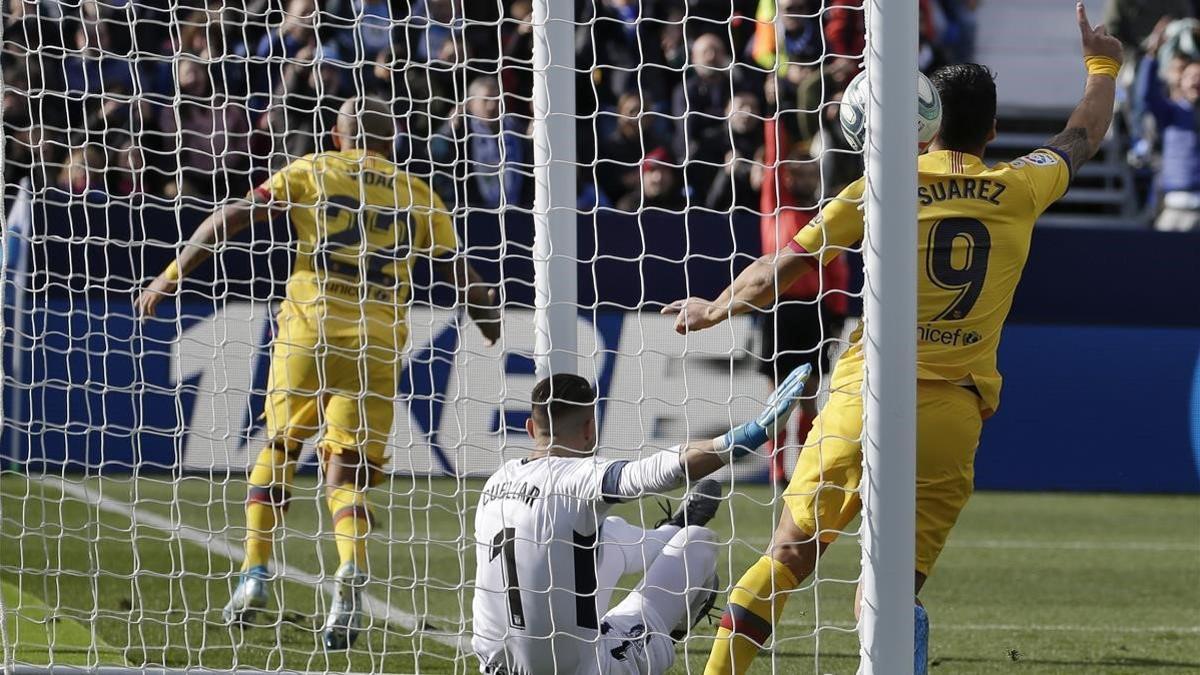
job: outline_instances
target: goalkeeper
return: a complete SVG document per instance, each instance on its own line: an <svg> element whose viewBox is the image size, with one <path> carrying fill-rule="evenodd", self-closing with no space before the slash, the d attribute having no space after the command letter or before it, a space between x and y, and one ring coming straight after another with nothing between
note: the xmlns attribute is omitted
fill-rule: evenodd
<svg viewBox="0 0 1200 675"><path fill-rule="evenodd" d="M450 279L466 297L468 311L490 345L500 338L501 328L495 290L487 286L458 253L457 233L442 201L424 181L410 175L389 160L396 133L390 109L378 100L356 97L341 106L333 136L337 151L319 153L296 159L242 199L226 204L202 223L171 265L136 299L135 308L141 317L153 316L159 303L175 292L182 278L255 219L267 220L273 212L287 212L296 238L296 260L278 316L264 414L268 441L250 472L246 516L245 558L240 581L222 615L228 623L244 622L267 605L270 561L275 531L288 507L291 486L304 441L322 429L317 447L323 463L326 493L339 559L335 597L324 625L324 643L328 649L344 649L353 642L364 620L360 594L368 578L366 539L371 523L365 491L381 480L401 367L400 354L407 340L407 306L414 255L430 258L438 275Z"/></svg>
<svg viewBox="0 0 1200 675"><path fill-rule="evenodd" d="M687 481L702 478L766 442L789 417L801 398L811 367L802 365L782 381L759 416L715 439L688 443L632 461L598 459L594 390L582 376L561 373L541 380L533 389L533 412L525 426L536 447L528 457L505 462L484 486L475 518L476 564L472 646L486 675L534 675L557 673L664 673L674 662L674 645L711 609L717 594L717 552L715 532L703 526L716 514L722 488L713 480L698 481L677 513L648 531L606 514L614 504L673 489ZM620 577L628 572L646 575L637 588L611 609L607 607Z"/></svg>
<svg viewBox="0 0 1200 675"><path fill-rule="evenodd" d="M1075 9L1088 73L1084 95L1062 132L1029 154L1008 164L986 165L980 160L995 134L996 91L992 74L983 66L969 64L944 67L931 77L944 105L940 136L918 160L917 392L917 463L915 593L919 593L973 488L973 462L983 420L998 407L1001 381L995 361L1000 334L1029 250L1032 228L1039 215L1066 192L1073 173L1096 153L1112 119L1116 76L1123 47L1101 27L1091 28L1081 3ZM863 354L860 333L833 370L830 398L818 417L783 498L787 506L767 553L738 581L730 597L705 671L710 675L746 672L758 649L770 639L789 594L813 572L819 557L860 510ZM861 179L842 192L791 244L793 255L764 256L748 267L716 301L682 300L664 309L664 313L677 313L678 332L708 328L734 315L772 304L778 292L812 270L815 255L825 264L863 236L863 218L857 206L865 188ZM928 621L924 608L916 602L915 672L926 673Z"/></svg>

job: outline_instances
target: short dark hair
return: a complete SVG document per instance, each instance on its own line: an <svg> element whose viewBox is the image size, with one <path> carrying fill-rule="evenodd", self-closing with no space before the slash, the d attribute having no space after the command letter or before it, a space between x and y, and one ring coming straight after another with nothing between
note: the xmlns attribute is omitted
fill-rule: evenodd
<svg viewBox="0 0 1200 675"><path fill-rule="evenodd" d="M578 417L582 419L582 413L591 412L597 398L595 391L586 379L578 375L562 373L544 378L535 385L532 395L532 414L535 424L547 433L553 433L553 425L565 422L569 423Z"/></svg>
<svg viewBox="0 0 1200 675"><path fill-rule="evenodd" d="M942 119L939 134L940 144L949 150L972 151L986 145L996 117L997 98L994 74L985 66L979 64L966 63L945 66L934 72L930 78L941 99L942 109Z"/></svg>

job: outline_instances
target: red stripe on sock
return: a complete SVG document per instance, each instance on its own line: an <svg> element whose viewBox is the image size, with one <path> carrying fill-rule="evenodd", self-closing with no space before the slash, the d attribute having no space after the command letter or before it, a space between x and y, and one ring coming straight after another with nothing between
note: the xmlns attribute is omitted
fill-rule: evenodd
<svg viewBox="0 0 1200 675"><path fill-rule="evenodd" d="M371 513L365 506L359 505L351 505L340 509L333 514L333 523L336 524L345 518L353 518L365 520L369 527L373 521Z"/></svg>
<svg viewBox="0 0 1200 675"><path fill-rule="evenodd" d="M769 621L755 614L745 607L731 603L727 606L720 623L720 627L736 634L741 635L751 640L760 646L765 645L769 640L773 632L773 627Z"/></svg>
<svg viewBox="0 0 1200 675"><path fill-rule="evenodd" d="M248 491L247 501L251 503L257 503L286 510L290 502L290 493L281 486L265 487L267 486L251 486Z"/></svg>

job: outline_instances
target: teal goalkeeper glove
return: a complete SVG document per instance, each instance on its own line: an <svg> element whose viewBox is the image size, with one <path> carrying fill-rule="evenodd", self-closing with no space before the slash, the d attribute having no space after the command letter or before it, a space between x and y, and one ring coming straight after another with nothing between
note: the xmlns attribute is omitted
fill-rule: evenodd
<svg viewBox="0 0 1200 675"><path fill-rule="evenodd" d="M717 451L731 450L732 459L737 460L761 446L770 438L777 433L776 428L780 423L786 425L801 398L807 381L811 373L811 365L805 364L792 371L770 396L765 409L757 418L731 429L715 443Z"/></svg>

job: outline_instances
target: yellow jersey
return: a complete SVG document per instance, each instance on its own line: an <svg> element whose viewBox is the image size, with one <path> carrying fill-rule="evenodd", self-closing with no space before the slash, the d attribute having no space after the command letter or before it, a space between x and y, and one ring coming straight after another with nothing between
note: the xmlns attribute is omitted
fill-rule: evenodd
<svg viewBox="0 0 1200 675"><path fill-rule="evenodd" d="M374 341L382 340L402 347L407 337L406 319L412 266L416 255L440 259L454 255L459 247L454 225L442 201L424 181L408 174L381 155L361 150L315 153L296 160L266 180L256 191L260 197L285 204L296 239L295 263L288 281L284 311L307 317L329 337L359 336Z"/></svg>
<svg viewBox="0 0 1200 675"><path fill-rule="evenodd" d="M984 413L998 409L1001 380L996 361L1001 332L1027 257L1034 223L1044 210L1066 192L1071 178L1069 161L1054 148L1043 148L1008 163L988 167L977 157L954 151L934 151L918 157L917 379L940 380L977 388ZM863 238L864 224L859 204L864 190L863 178L849 186L797 235L791 245L796 252L819 254L824 264ZM863 357L859 332L835 369L834 387L862 380Z"/></svg>

